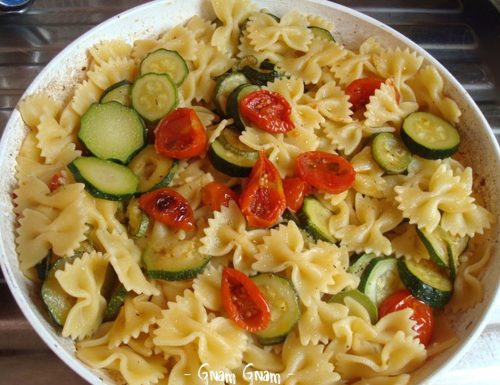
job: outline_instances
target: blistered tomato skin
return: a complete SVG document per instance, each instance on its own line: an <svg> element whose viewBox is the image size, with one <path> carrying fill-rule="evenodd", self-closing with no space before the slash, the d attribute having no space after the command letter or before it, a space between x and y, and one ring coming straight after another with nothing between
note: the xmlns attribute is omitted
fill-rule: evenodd
<svg viewBox="0 0 500 385"><path fill-rule="evenodd" d="M225 185L221 183L215 182L210 182L202 188L201 195L201 200L204 205L209 207L215 211L219 211L222 206L228 206L231 200L238 202L238 194Z"/></svg>
<svg viewBox="0 0 500 385"><path fill-rule="evenodd" d="M311 151L303 153L296 158L296 169L297 175L301 177L307 183L321 191L334 194L338 194L350 188L355 180L356 173L350 162L341 156L321 151Z"/></svg>
<svg viewBox="0 0 500 385"><path fill-rule="evenodd" d="M291 106L285 98L278 93L267 90L259 90L251 93L240 100L239 105L239 111L244 119L258 128L271 133L287 133L295 128L294 124L291 119Z"/></svg>
<svg viewBox="0 0 500 385"><path fill-rule="evenodd" d="M276 224L286 207L286 198L284 193L282 181L278 171L270 160L266 158L265 153L261 150L259 159L253 167L247 183L240 196L239 202L241 210L246 219L248 224L252 227L268 227Z"/></svg>
<svg viewBox="0 0 500 385"><path fill-rule="evenodd" d="M224 309L232 320L240 327L248 331L253 332L261 331L267 327L270 321L270 309L261 292L254 282L247 276L243 273L233 268L225 267L222 273L221 289Z"/></svg>
<svg viewBox="0 0 500 385"><path fill-rule="evenodd" d="M194 216L193 211L188 201L181 195L171 188L162 188L143 194L139 199L139 206L148 216L155 220L163 223L169 226L187 231L194 231Z"/></svg>

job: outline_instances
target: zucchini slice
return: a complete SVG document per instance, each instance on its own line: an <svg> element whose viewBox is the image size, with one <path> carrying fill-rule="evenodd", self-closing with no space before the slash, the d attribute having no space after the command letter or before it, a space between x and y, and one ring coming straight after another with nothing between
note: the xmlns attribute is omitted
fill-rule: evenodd
<svg viewBox="0 0 500 385"><path fill-rule="evenodd" d="M219 171L227 175L237 177L244 177L249 176L251 171L259 156L258 152L243 144L239 139L240 132L233 127L228 127L223 130L221 134L211 145L207 155L213 166Z"/></svg>
<svg viewBox="0 0 500 385"><path fill-rule="evenodd" d="M139 179L138 192L141 193L155 189L168 186L177 172L178 161L170 158L159 155L156 151L154 145L147 145L131 160L128 166Z"/></svg>
<svg viewBox="0 0 500 385"><path fill-rule="evenodd" d="M373 139L371 149L372 155L377 164L388 173L393 174L397 174L402 173L406 170L412 159L411 153L407 149L402 141L392 133L388 132L377 133Z"/></svg>
<svg viewBox="0 0 500 385"><path fill-rule="evenodd" d="M428 231L417 228L417 234L420 239L425 246L432 261L434 261L438 266L448 268L449 266L448 246L447 242L443 238L443 231L439 228L434 231L430 234Z"/></svg>
<svg viewBox="0 0 500 385"><path fill-rule="evenodd" d="M310 29L313 34L314 38L319 38L330 41L335 42L335 40L331 33L327 30L323 28L315 26L309 26L308 29Z"/></svg>
<svg viewBox="0 0 500 385"><path fill-rule="evenodd" d="M251 66L246 66L241 69L241 72L254 84L261 86L266 86L269 82L273 82L276 79L280 78L283 75L279 71L275 70L271 70L257 69Z"/></svg>
<svg viewBox="0 0 500 385"><path fill-rule="evenodd" d="M148 215L146 214L140 209L139 202L137 199L131 199L127 205L126 216L128 220L128 231L131 236L135 238L141 238L145 236L149 227L150 221Z"/></svg>
<svg viewBox="0 0 500 385"><path fill-rule="evenodd" d="M329 302L338 303L344 304L344 300L346 297L350 297L362 305L367 311L370 317L371 323L374 324L378 321L378 312L377 308L370 298L367 295L356 289L351 289L353 290L348 290L340 292L330 298Z"/></svg>
<svg viewBox="0 0 500 385"><path fill-rule="evenodd" d="M413 295L434 308L442 308L451 298L453 290L453 286L451 280L434 264L430 261L422 260L417 263L413 261L402 259L398 261L398 270L402 281L406 287Z"/></svg>
<svg viewBox="0 0 500 385"><path fill-rule="evenodd" d="M460 137L458 131L450 123L431 113L427 112L414 112L406 117L403 122L401 132L401 138L410 151L426 159L443 159L449 157L458 151L460 143Z"/></svg>
<svg viewBox="0 0 500 385"><path fill-rule="evenodd" d="M56 272L64 268L65 264L70 259L60 258L54 263L42 285L41 292L42 299L52 319L60 326L64 326L68 313L76 302L76 298L71 296L63 290L55 276Z"/></svg>
<svg viewBox="0 0 500 385"><path fill-rule="evenodd" d="M161 48L148 54L143 60L140 65L140 71L141 75L149 73L168 74L173 81L178 86L180 86L188 75L189 71L188 67L185 61L178 52Z"/></svg>
<svg viewBox="0 0 500 385"><path fill-rule="evenodd" d="M366 253L351 257L350 261L350 265L347 270L347 272L356 276L360 278L366 268L371 261L378 257L373 253Z"/></svg>
<svg viewBox="0 0 500 385"><path fill-rule="evenodd" d="M144 123L136 111L114 101L102 104L92 104L81 119L81 124L78 133L78 138L93 155L102 159L108 159L117 161L126 164L135 153L145 145L146 137L146 132Z"/></svg>
<svg viewBox="0 0 500 385"><path fill-rule="evenodd" d="M99 101L101 103L107 103L113 101L123 104L124 106L131 107L131 99L130 95L132 83L126 80L114 84L107 88L103 93Z"/></svg>
<svg viewBox="0 0 500 385"><path fill-rule="evenodd" d="M457 236L453 236L447 232L443 231L443 237L447 245L449 266L450 272L450 279L455 280L459 263L459 258L467 248L469 240L468 236L463 237Z"/></svg>
<svg viewBox="0 0 500 385"><path fill-rule="evenodd" d="M239 109L239 101L246 96L251 93L260 89L260 87L249 83L245 83L240 85L233 90L229 96L227 100L226 110L228 117L232 118L236 127L242 130L246 129L243 119L240 114Z"/></svg>
<svg viewBox="0 0 500 385"><path fill-rule="evenodd" d="M192 279L202 272L210 260L210 256L199 254L196 239L184 240L174 244L169 243L155 242L149 244L144 251L142 258L147 270L148 275L152 278L170 281L178 281Z"/></svg>
<svg viewBox="0 0 500 385"><path fill-rule="evenodd" d="M227 73L218 77L215 88L214 99L214 103L218 111L224 116L228 116L227 109L227 104L229 95L240 85L248 83L248 80L245 75L239 72L230 72L232 73Z"/></svg>
<svg viewBox="0 0 500 385"><path fill-rule="evenodd" d="M298 213L298 217L303 228L316 240L321 240L333 243L337 242L337 239L330 232L328 222L332 212L320 202L320 201L313 197L305 197L302 207Z"/></svg>
<svg viewBox="0 0 500 385"><path fill-rule="evenodd" d="M397 259L393 257L378 257L370 261L360 278L359 290L368 296L377 307L390 295L403 287L399 277L397 263Z"/></svg>
<svg viewBox="0 0 500 385"><path fill-rule="evenodd" d="M255 333L260 343L264 345L270 345L280 343L284 340L299 320L301 312L299 298L292 282L287 278L277 274L271 273L262 273L250 278L260 290L270 309L271 315L271 320L268 326L263 330Z"/></svg>
<svg viewBox="0 0 500 385"><path fill-rule="evenodd" d="M132 87L131 96L133 108L145 119L151 122L156 122L166 115L177 106L179 101L178 96L178 89L171 77L167 74L147 73L136 79Z"/></svg>
<svg viewBox="0 0 500 385"><path fill-rule="evenodd" d="M127 167L108 160L104 160L93 157L78 157L67 166L73 174L77 182L84 183L86 188L90 194L97 198L120 201L130 198L137 192L138 182L138 177Z"/></svg>
<svg viewBox="0 0 500 385"><path fill-rule="evenodd" d="M116 319L121 308L124 303L126 295L127 295L127 291L123 285L123 284L119 283L112 292L106 308L104 314L103 321L111 321Z"/></svg>

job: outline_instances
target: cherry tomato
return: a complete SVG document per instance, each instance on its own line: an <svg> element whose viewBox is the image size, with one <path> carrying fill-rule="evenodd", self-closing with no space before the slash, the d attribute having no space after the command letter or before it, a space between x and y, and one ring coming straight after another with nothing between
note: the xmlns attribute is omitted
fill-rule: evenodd
<svg viewBox="0 0 500 385"><path fill-rule="evenodd" d="M296 169L297 173L301 178L312 186L325 192L336 194L340 193L350 188L354 182L355 178L355 171L350 163L343 157L330 153L319 151L311 151L300 154L296 159Z"/></svg>
<svg viewBox="0 0 500 385"><path fill-rule="evenodd" d="M240 327L251 332L256 332L265 329L268 325L270 321L270 309L261 292L254 282L241 272L232 268L227 267L223 269L221 285L223 305L230 318Z"/></svg>
<svg viewBox="0 0 500 385"><path fill-rule="evenodd" d="M265 153L261 150L259 158L253 167L247 183L242 192L239 199L240 207L249 225L253 227L266 227L274 225L278 220L286 207L286 200L283 189L282 181L278 171L272 163L266 157Z"/></svg>
<svg viewBox="0 0 500 385"><path fill-rule="evenodd" d="M362 79L357 79L352 82L345 88L345 92L349 97L349 101L353 106L353 110L355 111L363 109L369 101L370 96L374 95L375 91L380 88L381 84L385 81L379 79L373 78L360 78Z"/></svg>
<svg viewBox="0 0 500 385"><path fill-rule="evenodd" d="M249 94L240 100L239 105L239 110L243 118L250 123L263 130L272 133L287 133L295 128L291 118L291 107L287 100L278 93L266 90L258 90Z"/></svg>
<svg viewBox="0 0 500 385"><path fill-rule="evenodd" d="M188 231L194 230L194 217L192 209L188 201L181 195L171 188L161 188L144 194L139 197L139 207L150 217L155 220L166 224L170 226Z"/></svg>
<svg viewBox="0 0 500 385"><path fill-rule="evenodd" d="M288 177L283 180L283 187L286 199L286 205L289 210L295 213L297 211L301 208L303 203L304 197L308 195L312 192L312 188L309 184L299 177Z"/></svg>
<svg viewBox="0 0 500 385"><path fill-rule="evenodd" d="M48 186L51 192L52 192L56 190L61 186L67 183L67 179L68 177L67 173L63 170L61 170L53 175L50 180Z"/></svg>
<svg viewBox="0 0 500 385"><path fill-rule="evenodd" d="M238 201L238 197L237 193L225 185L221 183L215 182L210 182L202 188L201 195L201 199L203 204L209 207L215 211L219 211L222 206L228 206L231 200Z"/></svg>
<svg viewBox="0 0 500 385"><path fill-rule="evenodd" d="M428 346L433 332L434 319L432 309L430 306L419 300L415 297L407 290L403 289L391 295L383 301L379 308L379 317L381 318L387 314L407 308L413 308L413 314L411 318L416 322L414 329L418 334L418 338L423 345Z"/></svg>
<svg viewBox="0 0 500 385"><path fill-rule="evenodd" d="M166 116L160 121L155 130L155 148L158 153L165 156L176 159L185 159L200 155L206 149L207 143L207 136L205 128L194 110L190 108L178 108Z"/></svg>

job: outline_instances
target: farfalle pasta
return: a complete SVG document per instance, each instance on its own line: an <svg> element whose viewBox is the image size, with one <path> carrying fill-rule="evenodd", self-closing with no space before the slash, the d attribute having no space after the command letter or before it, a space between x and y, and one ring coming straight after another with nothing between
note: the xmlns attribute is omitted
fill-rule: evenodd
<svg viewBox="0 0 500 385"><path fill-rule="evenodd" d="M374 35L353 49L330 20L291 9L278 16L248 0L209 0L215 19L195 15L156 35L133 41L103 40L89 48L85 72L64 103L41 92L28 96L17 105L28 131L17 157L15 197L16 243L21 271L31 279L41 281L42 300L63 335L76 341L76 356L90 368L109 371L121 381L130 385L179 384L269 383L272 378L286 384L408 385L414 369L459 340L447 320L448 313L468 310L483 299L481 275L492 251L485 241L494 221L475 190L475 172L454 155L459 142L421 152L407 132L408 117L416 112L434 115L454 125L460 122L459 106L449 97L439 71L410 48L383 45ZM125 109L136 118L131 136L114 140L125 156L98 155L79 128L95 104L108 109ZM404 286L435 316L436 330L444 330L442 337L426 335L417 324L421 310L413 303L402 309L384 309L385 300L401 294ZM419 268L444 281L431 298L418 290ZM91 159L104 168L90 176L76 166L80 159ZM111 116L108 123L117 130L131 122ZM128 147L121 142L133 138L142 144ZM148 187L138 192L141 178L148 178ZM148 71L144 59L155 62L155 71ZM424 127L423 139L434 132ZM387 138L381 147L376 138ZM408 163L400 165L403 152Z"/></svg>

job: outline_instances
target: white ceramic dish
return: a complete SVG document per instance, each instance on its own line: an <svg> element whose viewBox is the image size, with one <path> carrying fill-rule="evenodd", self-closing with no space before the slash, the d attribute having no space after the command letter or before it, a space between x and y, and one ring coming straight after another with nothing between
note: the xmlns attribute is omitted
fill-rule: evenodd
<svg viewBox="0 0 500 385"><path fill-rule="evenodd" d="M459 127L461 134L466 163L488 181L479 193L484 197L486 207L499 219L500 201L495 197L500 188L500 150L488 124L471 98L456 80L437 61L415 44L380 22L347 8L322 0L255 0L260 5L279 15L294 7L305 13L320 15L335 22L337 39L350 48L358 47L360 43L370 36L375 36L386 46L407 46L421 55L430 63L437 67L445 80L445 92L458 103L463 113ZM197 14L209 19L214 18L207 0L163 0L142 5L121 14L92 29L63 50L40 74L26 91L25 96L42 90L58 100L64 100L70 91L69 85L73 84L83 76L82 68L87 64L86 49L102 39L121 38L130 42L139 38L151 37ZM0 147L0 172L2 176L0 190L0 217L1 265L6 279L20 308L35 330L47 344L64 362L85 379L94 384L114 384L113 379L106 374L88 368L74 356L74 346L71 340L63 338L48 320L34 285L21 274L15 250L14 221L11 193L14 186L15 157L26 132L19 113L15 110L6 126ZM484 301L468 312L458 315L452 321L460 341L456 345L427 362L412 378L412 383L425 383L440 372L456 363L477 337L485 325L489 310L499 290L500 280L500 253L497 246L500 240L496 225L491 233L493 248L492 257L482 278L485 294Z"/></svg>

